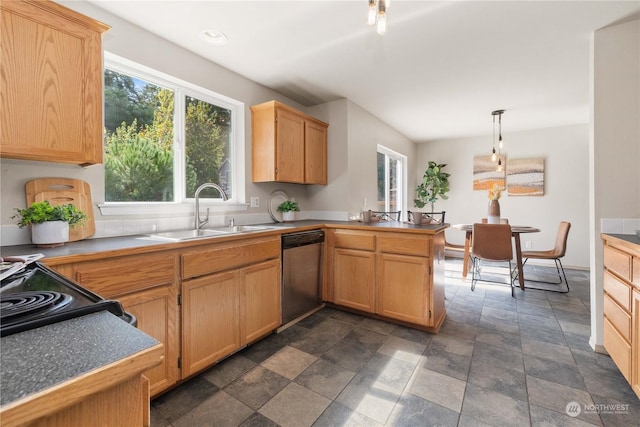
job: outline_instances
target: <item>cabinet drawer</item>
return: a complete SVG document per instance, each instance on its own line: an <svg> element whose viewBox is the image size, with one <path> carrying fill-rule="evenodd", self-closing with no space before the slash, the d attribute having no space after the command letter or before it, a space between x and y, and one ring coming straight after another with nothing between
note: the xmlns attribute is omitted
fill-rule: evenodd
<svg viewBox="0 0 640 427"><path fill-rule="evenodd" d="M280 237L273 237L261 239L253 239L224 244L204 246L182 254L182 277L187 278L196 277L211 273L230 269L256 263L262 261L279 257L281 249L280 242Z"/></svg>
<svg viewBox="0 0 640 427"><path fill-rule="evenodd" d="M609 321L606 317L604 320L604 346L609 354L616 364L627 381L630 381L631 367L631 347L618 332Z"/></svg>
<svg viewBox="0 0 640 427"><path fill-rule="evenodd" d="M640 289L640 258L636 257L633 257L632 262L632 283L634 284L636 288Z"/></svg>
<svg viewBox="0 0 640 427"><path fill-rule="evenodd" d="M375 243L376 237L374 234L370 233L354 231L344 231L340 230L334 232L334 246L336 247L348 249L356 249L370 251L375 251Z"/></svg>
<svg viewBox="0 0 640 427"><path fill-rule="evenodd" d="M604 315L618 331L626 341L630 342L631 338L631 316L616 303L611 298L609 295L605 294L604 301Z"/></svg>
<svg viewBox="0 0 640 427"><path fill-rule="evenodd" d="M606 269L614 272L624 279L631 281L631 255L620 251L609 246L604 246L604 265Z"/></svg>
<svg viewBox="0 0 640 427"><path fill-rule="evenodd" d="M106 298L110 298L162 285L173 284L176 278L176 267L175 254L154 254L128 257L119 257L97 262L89 262L76 266L75 279L82 285Z"/></svg>
<svg viewBox="0 0 640 427"><path fill-rule="evenodd" d="M611 296L622 308L628 312L630 312L631 302L631 287L607 271L604 271L603 279L604 279L604 291Z"/></svg>
<svg viewBox="0 0 640 427"><path fill-rule="evenodd" d="M413 255L424 257L429 257L431 250L431 239L423 236L415 236L407 234L390 234L384 233L379 236L378 241L378 247L381 252L400 254Z"/></svg>

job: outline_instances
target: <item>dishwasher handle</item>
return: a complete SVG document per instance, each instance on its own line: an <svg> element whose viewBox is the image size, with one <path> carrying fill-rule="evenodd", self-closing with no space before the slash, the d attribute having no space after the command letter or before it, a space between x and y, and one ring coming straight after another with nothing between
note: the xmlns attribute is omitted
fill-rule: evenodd
<svg viewBox="0 0 640 427"><path fill-rule="evenodd" d="M284 234L282 236L282 249L284 250L297 247L314 244L323 243L324 241L324 232L320 230L315 230L311 231L303 232Z"/></svg>

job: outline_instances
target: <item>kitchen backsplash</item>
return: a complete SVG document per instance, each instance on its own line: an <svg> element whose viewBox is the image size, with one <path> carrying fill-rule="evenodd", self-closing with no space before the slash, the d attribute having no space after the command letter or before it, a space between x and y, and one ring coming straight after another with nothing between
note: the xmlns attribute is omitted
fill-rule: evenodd
<svg viewBox="0 0 640 427"><path fill-rule="evenodd" d="M601 225L600 229L602 233L613 234L636 234L636 230L640 230L640 219L636 219L614 218L601 218Z"/></svg>
<svg viewBox="0 0 640 427"><path fill-rule="evenodd" d="M99 238L143 234L188 229L194 227L194 216L190 216L166 218L133 219L95 221L96 233L89 238ZM209 226L225 226L233 218L236 225L266 224L274 222L268 213L259 213L255 214L221 215L210 215ZM0 246L11 246L31 243L30 228L20 229L16 225L10 224L0 227ZM296 220L312 219L325 220L347 220L348 212L312 211L302 211L296 213Z"/></svg>

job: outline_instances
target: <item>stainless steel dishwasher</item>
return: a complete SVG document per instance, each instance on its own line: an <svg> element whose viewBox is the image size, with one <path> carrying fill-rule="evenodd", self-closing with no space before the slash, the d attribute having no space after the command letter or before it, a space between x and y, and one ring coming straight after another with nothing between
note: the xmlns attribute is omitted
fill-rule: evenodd
<svg viewBox="0 0 640 427"><path fill-rule="evenodd" d="M322 306L321 288L322 280L322 251L324 239L324 232L320 230L282 234L282 324L285 325L317 309Z"/></svg>

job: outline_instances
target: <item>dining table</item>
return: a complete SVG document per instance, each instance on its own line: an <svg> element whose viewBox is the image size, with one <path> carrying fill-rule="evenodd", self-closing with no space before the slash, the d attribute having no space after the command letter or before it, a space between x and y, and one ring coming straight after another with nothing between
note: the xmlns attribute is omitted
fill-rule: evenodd
<svg viewBox="0 0 640 427"><path fill-rule="evenodd" d="M519 286L521 290L525 291L525 280L523 270L523 265L520 234L540 232L540 229L532 226L512 225L511 227L511 231L515 246ZM473 224L458 224L450 226L454 229L465 231L465 243L462 274L463 281L467 276L469 265L469 257L471 249L472 236L473 232Z"/></svg>

